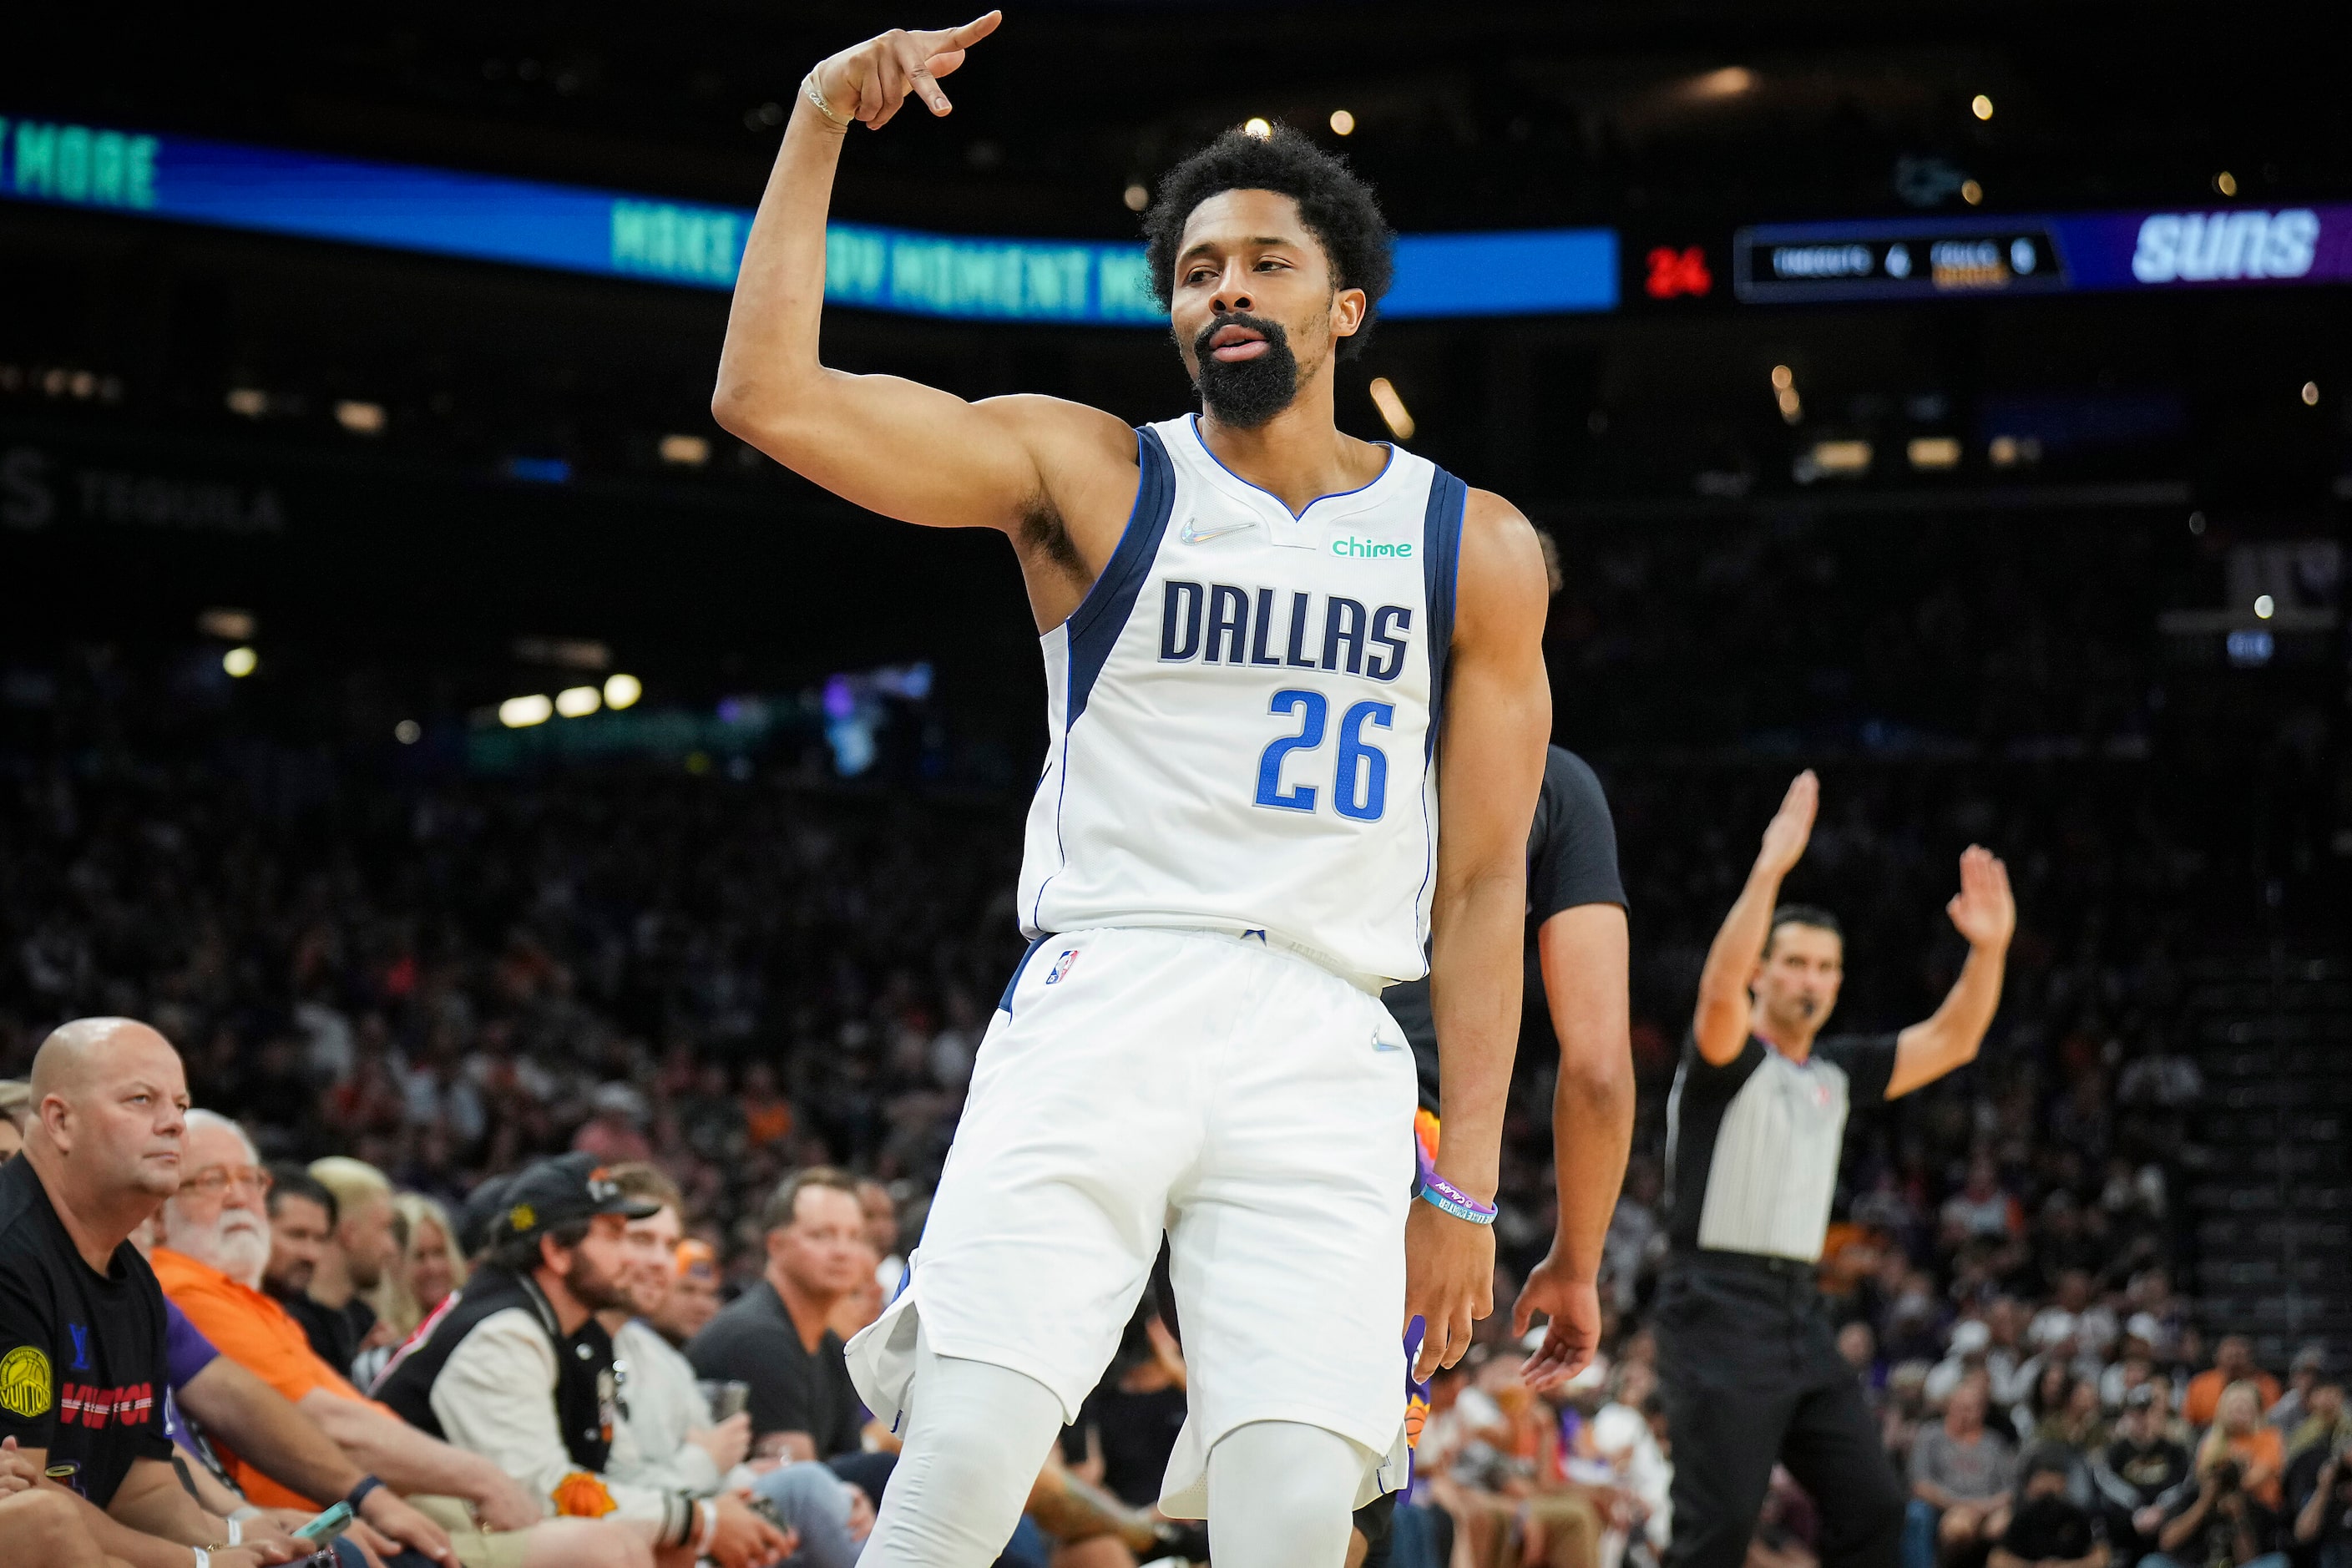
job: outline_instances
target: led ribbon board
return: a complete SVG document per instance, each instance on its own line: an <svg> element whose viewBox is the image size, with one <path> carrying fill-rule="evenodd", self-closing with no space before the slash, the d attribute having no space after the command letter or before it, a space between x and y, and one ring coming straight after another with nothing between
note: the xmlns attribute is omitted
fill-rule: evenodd
<svg viewBox="0 0 2352 1568"><path fill-rule="evenodd" d="M0 197L268 234L717 289L731 289L752 215L748 209L80 124L0 117ZM835 222L827 232L827 299L845 305L929 317L1165 328L1166 317L1150 298L1140 244L951 236ZM1616 236L1606 228L1401 237L1394 288L1382 310L1391 319L1609 311L1618 301Z"/></svg>
<svg viewBox="0 0 2352 1568"><path fill-rule="evenodd" d="M2127 212L2036 216L1984 216L1759 226L1738 230L1734 242L1734 283L1741 300L1759 302L1827 301L2352 281L2352 204L2273 208L2239 206L2200 211Z"/></svg>

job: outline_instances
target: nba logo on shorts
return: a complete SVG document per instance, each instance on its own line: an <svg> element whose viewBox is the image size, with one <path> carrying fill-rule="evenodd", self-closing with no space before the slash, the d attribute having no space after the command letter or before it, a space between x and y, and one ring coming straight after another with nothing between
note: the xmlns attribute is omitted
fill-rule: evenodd
<svg viewBox="0 0 2352 1568"><path fill-rule="evenodd" d="M1049 986L1059 983L1071 970L1078 954L1077 950L1066 950L1060 954L1048 973L1044 983Z"/></svg>

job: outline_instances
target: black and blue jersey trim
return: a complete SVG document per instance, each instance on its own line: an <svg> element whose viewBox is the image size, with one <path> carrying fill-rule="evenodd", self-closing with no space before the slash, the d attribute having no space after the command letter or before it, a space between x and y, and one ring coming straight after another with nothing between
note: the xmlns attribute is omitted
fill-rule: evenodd
<svg viewBox="0 0 2352 1568"><path fill-rule="evenodd" d="M1148 427L1138 428L1139 489L1128 523L1107 567L1066 624L1069 686L1065 715L1066 733L1083 712L1097 681L1128 621L1157 555L1172 511L1176 486L1173 467L1158 433Z"/></svg>
<svg viewBox="0 0 2352 1568"><path fill-rule="evenodd" d="M1051 940L1055 933L1044 932L1034 938L1016 964L997 1004L997 1011L1010 1013L1015 991L1029 963L1042 946Z"/></svg>
<svg viewBox="0 0 2352 1568"><path fill-rule="evenodd" d="M1424 519L1423 557L1429 633L1427 642L1430 668L1429 718L1425 741L1427 758L1433 759L1440 733L1452 639L1455 619L1458 554L1467 488L1462 480L1439 468L1433 471Z"/></svg>

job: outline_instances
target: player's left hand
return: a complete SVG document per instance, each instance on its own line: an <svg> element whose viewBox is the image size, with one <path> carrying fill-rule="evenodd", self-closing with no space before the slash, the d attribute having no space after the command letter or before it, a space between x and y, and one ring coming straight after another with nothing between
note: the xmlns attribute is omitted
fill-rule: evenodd
<svg viewBox="0 0 2352 1568"><path fill-rule="evenodd" d="M1521 1375L1529 1387L1540 1394L1559 1387L1583 1371L1592 1360L1601 1332L1601 1311L1595 1281L1574 1279L1554 1253L1547 1256L1530 1273L1514 1305L1513 1335L1525 1337L1538 1311L1549 1317L1542 1345L1522 1363Z"/></svg>
<svg viewBox="0 0 2352 1568"><path fill-rule="evenodd" d="M1956 929L1973 947L2004 952L2015 930L2016 909L2005 864L1983 847L1971 845L1960 858L1961 889L1948 904L1947 912Z"/></svg>
<svg viewBox="0 0 2352 1568"><path fill-rule="evenodd" d="M1462 1220L1418 1199L1412 1202L1406 1234L1407 1278L1404 1326L1418 1315L1427 1325L1412 1375L1423 1381L1441 1366L1454 1366L1469 1349L1474 1323L1492 1312L1495 1243L1492 1227Z"/></svg>

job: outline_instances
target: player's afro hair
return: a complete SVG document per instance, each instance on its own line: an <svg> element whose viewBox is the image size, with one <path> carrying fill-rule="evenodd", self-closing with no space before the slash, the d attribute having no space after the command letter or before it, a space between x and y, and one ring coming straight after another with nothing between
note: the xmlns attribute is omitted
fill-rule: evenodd
<svg viewBox="0 0 2352 1568"><path fill-rule="evenodd" d="M1364 326L1339 345L1343 356L1360 352L1369 335L1373 314L1392 280L1392 237L1371 188L1348 167L1345 161L1286 126L1263 138L1230 131L1168 172L1142 219L1152 291L1163 308L1171 301L1173 264L1185 224L1200 204L1229 189L1262 189L1290 196L1325 252L1337 287L1362 289L1369 302Z"/></svg>

